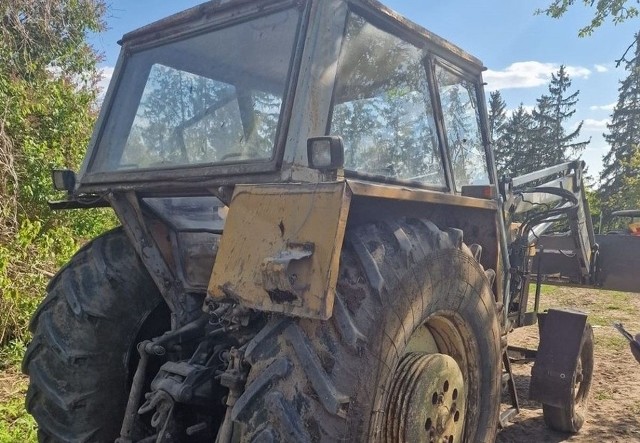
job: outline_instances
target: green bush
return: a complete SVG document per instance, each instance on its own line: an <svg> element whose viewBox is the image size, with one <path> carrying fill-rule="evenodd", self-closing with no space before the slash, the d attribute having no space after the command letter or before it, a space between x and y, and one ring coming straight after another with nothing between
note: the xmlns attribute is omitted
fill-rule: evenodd
<svg viewBox="0 0 640 443"><path fill-rule="evenodd" d="M96 87L98 54L86 43L86 32L102 30L104 7L102 0L6 0L0 7L3 25L0 29L0 347L9 343L24 342L29 339L27 327L30 316L43 297L47 282L60 266L88 239L112 227L115 221L109 210L52 212L46 202L57 197L52 189L50 175L52 168L78 169L87 145L96 115Z"/></svg>

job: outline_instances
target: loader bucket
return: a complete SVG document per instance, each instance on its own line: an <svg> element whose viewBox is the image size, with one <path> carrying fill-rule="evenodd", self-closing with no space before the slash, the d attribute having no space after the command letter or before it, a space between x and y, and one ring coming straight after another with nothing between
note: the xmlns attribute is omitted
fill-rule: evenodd
<svg viewBox="0 0 640 443"><path fill-rule="evenodd" d="M599 246L599 255L598 259L599 267L596 277L598 285L604 289L633 292L640 292L640 236L613 234L596 235L596 241Z"/></svg>
<svg viewBox="0 0 640 443"><path fill-rule="evenodd" d="M640 236L625 234L610 234L604 235L596 235L595 240L598 245L595 269L587 269L580 259L574 238L570 235L541 235L536 247L537 252L533 259L531 268L533 281L539 271L542 276L541 282L553 285L562 285L592 287L599 287L603 289L630 292L640 292Z"/></svg>

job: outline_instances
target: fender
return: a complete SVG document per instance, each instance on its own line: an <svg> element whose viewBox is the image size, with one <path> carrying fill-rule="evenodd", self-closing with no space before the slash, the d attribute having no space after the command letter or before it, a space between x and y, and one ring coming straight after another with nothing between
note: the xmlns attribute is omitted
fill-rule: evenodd
<svg viewBox="0 0 640 443"><path fill-rule="evenodd" d="M547 314L539 314L540 320L540 342L534 365L532 369L529 395L530 399L549 405L557 407L566 407L573 396L574 378L587 319L587 315L581 311L550 309Z"/></svg>

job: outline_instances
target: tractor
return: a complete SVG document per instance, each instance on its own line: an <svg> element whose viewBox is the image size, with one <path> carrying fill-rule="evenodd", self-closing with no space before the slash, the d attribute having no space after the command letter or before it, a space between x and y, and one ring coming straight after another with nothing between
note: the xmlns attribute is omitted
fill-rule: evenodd
<svg viewBox="0 0 640 443"><path fill-rule="evenodd" d="M56 210L111 207L122 225L90 241L53 277L30 325L33 335L22 368L31 377L25 406L37 421L40 442L442 442L490 442L520 409L511 364L517 351L533 358L532 393L543 405L545 420L553 428L576 433L582 425L593 365L592 332L584 313L561 309L538 312L541 283L610 287L615 270L602 268L603 245L597 244L584 198L581 162L571 162L521 177L498 179L489 138L481 61L373 0L213 0L124 35L122 49L80 172L54 170L54 188L67 194L49 205ZM538 350L509 349L508 336L514 328L540 323L541 341ZM528 300L530 286L537 286L535 301ZM560 224L566 228L562 235L550 229Z"/></svg>

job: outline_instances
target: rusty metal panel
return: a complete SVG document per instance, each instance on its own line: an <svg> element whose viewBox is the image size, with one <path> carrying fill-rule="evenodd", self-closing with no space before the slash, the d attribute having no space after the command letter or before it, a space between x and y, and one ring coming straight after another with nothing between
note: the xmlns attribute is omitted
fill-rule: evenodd
<svg viewBox="0 0 640 443"><path fill-rule="evenodd" d="M224 231L208 288L208 297L218 300L232 299L250 308L304 317L326 319L331 316L338 273L339 261L350 201L350 192L344 182L308 184L237 185L231 204Z"/></svg>
<svg viewBox="0 0 640 443"><path fill-rule="evenodd" d="M356 179L348 179L348 184L354 195L401 201L410 201L457 206L462 206L468 208L495 210L499 207L497 201L463 196L447 193L440 191L433 191L425 189L414 188L402 185L398 185L375 183L368 182Z"/></svg>
<svg viewBox="0 0 640 443"><path fill-rule="evenodd" d="M573 396L574 378L587 318L586 314L578 311L550 309L541 322L540 342L535 361L531 374L530 390L529 399L540 401L541 403L557 407L565 407Z"/></svg>
<svg viewBox="0 0 640 443"><path fill-rule="evenodd" d="M598 271L596 276L598 285L605 289L634 292L640 292L640 274L639 270L640 260L640 237L629 235L620 235L611 234L607 235L596 235L596 242L599 246Z"/></svg>

